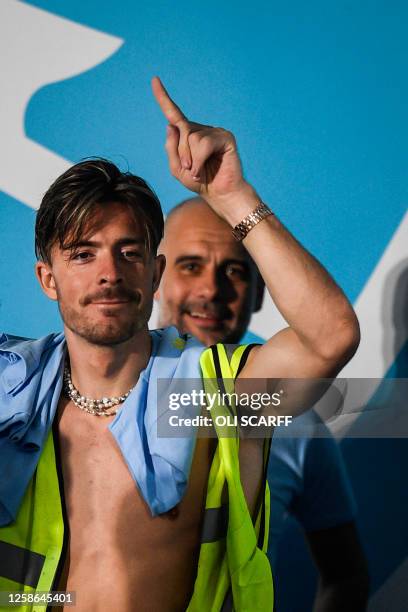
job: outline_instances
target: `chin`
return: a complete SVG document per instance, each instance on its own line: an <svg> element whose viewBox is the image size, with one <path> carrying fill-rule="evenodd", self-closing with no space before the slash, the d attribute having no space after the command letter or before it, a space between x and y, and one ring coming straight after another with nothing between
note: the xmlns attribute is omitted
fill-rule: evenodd
<svg viewBox="0 0 408 612"><path fill-rule="evenodd" d="M207 346L211 346L211 345L224 342L225 337L224 333L217 332L211 333L196 332L196 333L190 331L189 333L194 336L202 343Z"/></svg>
<svg viewBox="0 0 408 612"><path fill-rule="evenodd" d="M146 322L135 319L128 320L130 321L120 323L118 322L101 323L91 322L83 322L81 326L76 322L75 326L69 321L64 321L68 328L75 334L81 337L89 343L100 346L113 346L121 344L128 341L144 328Z"/></svg>
<svg viewBox="0 0 408 612"><path fill-rule="evenodd" d="M131 339L135 334L135 330L111 330L107 331L103 330L98 330L90 334L86 332L78 334L81 336L91 344L102 346L113 346L121 344Z"/></svg>

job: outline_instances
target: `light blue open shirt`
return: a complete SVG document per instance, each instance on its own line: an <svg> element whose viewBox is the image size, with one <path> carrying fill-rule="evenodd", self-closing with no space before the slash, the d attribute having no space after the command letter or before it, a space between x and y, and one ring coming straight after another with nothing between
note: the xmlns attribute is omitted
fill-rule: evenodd
<svg viewBox="0 0 408 612"><path fill-rule="evenodd" d="M195 436L174 439L157 436L157 420L162 418L165 405L157 401L157 378L166 379L170 388L172 379L201 379L199 360L203 347L196 339L188 338L185 345L174 327L151 332L152 342L152 353L146 369L141 372L138 382L109 427L117 442L131 474L153 515L166 512L180 502L187 485L195 443ZM66 348L65 336L61 334L51 334L38 340L30 340L0 333L0 526L8 524L15 519L26 489L33 475L56 412L62 388L62 379Z"/></svg>

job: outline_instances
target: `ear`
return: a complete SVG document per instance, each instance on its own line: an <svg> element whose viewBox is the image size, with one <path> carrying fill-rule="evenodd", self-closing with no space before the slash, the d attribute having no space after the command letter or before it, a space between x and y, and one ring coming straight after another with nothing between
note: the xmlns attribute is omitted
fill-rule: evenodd
<svg viewBox="0 0 408 612"><path fill-rule="evenodd" d="M257 312L261 309L263 302L265 286L264 282L259 272L257 272L256 287L255 303L253 312Z"/></svg>
<svg viewBox="0 0 408 612"><path fill-rule="evenodd" d="M35 273L41 287L44 293L51 299L57 301L57 293L56 286L52 270L50 265L42 261L38 261L35 265Z"/></svg>
<svg viewBox="0 0 408 612"><path fill-rule="evenodd" d="M153 286L153 291L155 299L158 299L158 291L160 283L166 264L166 260L164 254L160 254L156 256L154 264L155 268L154 267Z"/></svg>

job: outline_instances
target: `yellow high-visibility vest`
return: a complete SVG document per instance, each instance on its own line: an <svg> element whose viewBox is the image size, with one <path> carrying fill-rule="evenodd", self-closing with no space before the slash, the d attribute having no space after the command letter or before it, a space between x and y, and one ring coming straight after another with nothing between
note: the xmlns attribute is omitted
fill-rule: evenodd
<svg viewBox="0 0 408 612"><path fill-rule="evenodd" d="M0 591L20 591L31 595L38 591L51 591L64 544L64 523L61 499L63 495L62 484L59 483L52 430L48 436L35 472L26 492L16 520L12 523L0 529ZM0 608L2 610L15 610L19 612L44 612L46 606L28 603L21 606L10 608Z"/></svg>
<svg viewBox="0 0 408 612"><path fill-rule="evenodd" d="M249 512L240 480L239 461L239 438L216 426L218 444L210 467L196 580L187 612L225 612L229 610L239 612L273 611L273 585L271 569L266 553L269 528L269 492L266 480L266 467L269 449L268 440L264 445L264 473L262 497L254 524ZM0 591L18 591L34 594L39 591L49 591L55 588L57 569L63 563L64 534L63 485L58 473L52 430L47 439L34 475L26 492L16 520L10 525L0 528ZM224 345L219 344L203 351L200 361L204 386L207 392L215 392L220 384L228 393L233 393L233 380L250 347L239 346L228 360ZM19 612L45 612L44 603L28 603L13 609ZM235 406L220 404L212 408L211 416L235 414Z"/></svg>

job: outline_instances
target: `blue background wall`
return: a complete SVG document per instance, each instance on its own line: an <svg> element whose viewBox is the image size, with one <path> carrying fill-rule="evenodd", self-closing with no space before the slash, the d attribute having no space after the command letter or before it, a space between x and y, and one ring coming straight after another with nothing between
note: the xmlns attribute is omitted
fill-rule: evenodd
<svg viewBox="0 0 408 612"><path fill-rule="evenodd" d="M33 6L120 39L104 61L94 63L94 67L69 78L53 77L26 97L21 116L23 136L70 163L90 155L103 155L143 176L155 187L166 212L187 194L169 174L164 150L165 122L151 94L149 81L157 73L187 115L197 121L226 127L236 134L247 178L302 243L325 264L353 302L357 301L403 218L407 205L406 157L408 84L406 78L408 43L406 32L408 9L404 2L275 2L164 2L138 3L128 0L39 0L26 3L5 0L1 10L3 28L17 28L24 33L24 45L11 48L0 41L0 75L3 87L24 77L24 70L14 71L13 63L35 71L35 55L44 43L45 23L43 32L30 26ZM39 336L62 327L55 306L42 296L33 275L33 199L15 197L24 181L35 180L33 167L26 159L19 161L19 152L12 135L0 140L0 165L8 164L11 151L15 156L15 182L0 182L0 328L19 335ZM372 566L374 595L406 557L407 529L394 547L384 541L382 549L372 543L373 532L388 529L385 522L370 527L370 516L378 501L378 487L370 490L361 461L361 447L349 439L342 443L362 513L360 517L364 541ZM299 591L290 589L285 606L288 611L307 610L313 590L313 570L295 573ZM408 466L405 440L380 447L370 443L363 453L389 457L381 466L384 479L398 459ZM59 55L67 63L74 49L57 40L46 61L58 68ZM400 516L397 504L408 504L398 485L388 492L390 517ZM290 533L287 550L293 546L299 561L304 555L297 535ZM12 93L0 120L0 134L14 108ZM282 560L282 581L289 580L293 555ZM396 343L392 363L403 345L406 335ZM13 5L19 4L20 13L16 20ZM395 265L407 260L404 251ZM402 371L407 359L401 352ZM88 43L84 32L84 54Z"/></svg>

